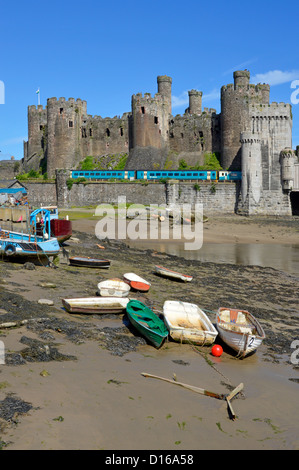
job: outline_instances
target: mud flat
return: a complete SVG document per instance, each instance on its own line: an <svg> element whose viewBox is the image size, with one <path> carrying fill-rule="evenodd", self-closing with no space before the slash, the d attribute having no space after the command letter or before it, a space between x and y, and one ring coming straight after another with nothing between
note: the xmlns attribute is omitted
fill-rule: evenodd
<svg viewBox="0 0 299 470"><path fill-rule="evenodd" d="M270 268L211 263L189 260L149 250L129 249L126 244L110 240L98 241L91 231L84 229L67 242L56 267L35 266L34 270L15 263L0 262L0 338L5 348L5 364L0 365L0 427L1 447L5 450L29 449L34 450L68 449L137 450L266 449L298 449L298 428L299 410L297 404L299 381L296 350L292 346L295 339L299 340L298 278ZM220 358L212 357L209 346L200 348L168 341L157 351L131 328L125 315L96 316L70 315L62 307L61 298L94 296L99 280L122 276L126 272L135 272L152 283L147 294L132 292L129 297L138 298L160 314L165 300L179 300L196 303L205 310L214 323L216 309L221 306L234 306L249 310L260 320L267 338L257 353L241 361L226 346ZM175 374L178 381L220 393L227 393L240 383L244 382L244 390L232 403L238 418L234 421L229 419L225 402L197 394L161 381L143 377L142 372L170 378ZM75 268L68 265L67 254L111 259L110 269ZM192 275L193 282L185 284L158 277L153 271L156 263ZM54 305L41 305L39 299L51 300Z"/></svg>

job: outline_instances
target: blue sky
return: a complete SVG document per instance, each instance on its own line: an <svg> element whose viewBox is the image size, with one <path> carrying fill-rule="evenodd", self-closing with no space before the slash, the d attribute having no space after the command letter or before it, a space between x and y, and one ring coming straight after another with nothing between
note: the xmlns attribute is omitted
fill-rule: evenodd
<svg viewBox="0 0 299 470"><path fill-rule="evenodd" d="M45 3L29 0L16 2L1 2L0 19L0 104L0 127L0 158L8 158L13 154L17 160L23 157L23 140L27 140L27 106L38 103L36 91L39 87L41 104L45 106L49 97L81 98L87 101L87 114L113 117L131 110L131 94L149 92L153 94L157 92L157 75L172 76L173 114L182 114L188 105L187 90L196 89L203 91L203 107L213 107L220 113L220 86L233 82L233 70L250 69L252 83L267 83L271 84L270 101L290 103L293 92L293 149L299 144L299 91L298 32L298 2L287 0L283 3L252 0L248 3L233 1L218 1L208 2L188 0L183 1L153 0L99 1L55 0Z"/></svg>

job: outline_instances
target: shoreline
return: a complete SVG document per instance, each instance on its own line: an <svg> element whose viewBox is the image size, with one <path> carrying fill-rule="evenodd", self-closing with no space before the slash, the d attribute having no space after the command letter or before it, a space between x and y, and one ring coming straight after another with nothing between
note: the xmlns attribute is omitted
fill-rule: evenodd
<svg viewBox="0 0 299 470"><path fill-rule="evenodd" d="M174 450L178 452L188 449L200 450L235 449L298 449L297 425L299 418L297 403L299 370L289 359L295 351L290 344L299 337L298 279L274 269L255 266L240 266L190 260L151 250L129 249L126 244L113 240L102 240L100 248L92 230L94 221L87 221L65 245L56 268L37 266L30 271L15 263L0 262L0 322L19 322L26 319L27 324L1 330L7 363L1 366L0 409L0 434L3 450L133 450ZM129 326L125 315L71 315L62 308L61 298L93 296L100 280L121 276L126 272L135 272L152 282L147 294L133 292L129 295L160 311L166 299L180 300L199 304L214 323L218 306L232 305L245 308L256 316L265 330L266 339L256 353L240 362L226 346L220 358L212 357L209 347L196 348L169 340L158 350L148 344ZM225 394L240 382L244 382L244 392L232 402L237 416L236 422L229 420L225 402L201 396L163 382L142 377L142 372L170 378L176 373L177 381ZM110 269L75 268L68 265L66 251L71 256L80 255L111 259ZM191 283L178 283L157 276L152 270L156 263L194 275ZM15 412L12 403L4 401L10 397L19 398ZM53 306L39 305L40 298L52 300Z"/></svg>
<svg viewBox="0 0 299 470"><path fill-rule="evenodd" d="M299 245L299 217L286 217L282 218L268 217L243 217L236 215L229 215L227 216L209 216L207 222L203 222L203 243L213 243L218 244L229 243L274 244L282 244ZM89 217L72 221L73 229L86 232L94 235L96 223L99 221ZM159 237L156 241L161 241L165 242L166 238L162 238L160 233ZM179 241L170 239L166 242L175 243ZM159 229L163 231L163 224L159 224ZM149 228L144 236L151 234ZM133 220L127 220L128 227ZM194 229L190 225L190 234ZM184 239L180 240L183 244Z"/></svg>

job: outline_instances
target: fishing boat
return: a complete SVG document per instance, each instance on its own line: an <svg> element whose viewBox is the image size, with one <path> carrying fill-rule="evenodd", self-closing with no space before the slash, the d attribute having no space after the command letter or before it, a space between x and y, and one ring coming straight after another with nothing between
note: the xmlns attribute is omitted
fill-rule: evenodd
<svg viewBox="0 0 299 470"><path fill-rule="evenodd" d="M150 288L151 284L147 281L134 273L125 273L123 276L124 281L129 284L132 289L137 290L143 292L147 292Z"/></svg>
<svg viewBox="0 0 299 470"><path fill-rule="evenodd" d="M128 302L126 309L127 315L132 325L136 328L139 333L143 336L152 344L157 348L159 348L168 336L168 330L166 326L162 320L148 307L138 300L133 299Z"/></svg>
<svg viewBox="0 0 299 470"><path fill-rule="evenodd" d="M46 206L41 208L41 219L42 221L44 211L47 210L50 214L50 219L51 237L56 237L60 244L69 239L72 235L72 222L67 219L63 219L59 218L59 212L57 206ZM41 220L37 224L37 233L41 229L42 225Z"/></svg>
<svg viewBox="0 0 299 470"><path fill-rule="evenodd" d="M164 321L168 329L171 338L176 341L186 343L192 343L198 345L209 345L213 343L218 334L217 330L202 309L201 309L195 304L179 301L165 301L163 308Z"/></svg>
<svg viewBox="0 0 299 470"><path fill-rule="evenodd" d="M164 277L171 278L171 279L180 280L186 282L190 282L193 278L192 276L180 273L169 269L162 266L155 266L155 272L160 275Z"/></svg>
<svg viewBox="0 0 299 470"><path fill-rule="evenodd" d="M129 299L122 298L108 297L103 298L99 297L88 297L86 298L74 298L62 299L62 303L67 312L71 313L94 314L118 314L122 313L126 308Z"/></svg>
<svg viewBox="0 0 299 470"><path fill-rule="evenodd" d="M14 231L2 230L0 232L0 256L14 260L37 260L41 261L42 259L52 257L58 254L60 250L60 247L57 239L48 235L51 233L49 211L45 211L44 216L45 218L43 228L39 236L37 233L37 215L40 213L41 209L37 209L30 214L30 228L28 233Z"/></svg>
<svg viewBox="0 0 299 470"><path fill-rule="evenodd" d="M115 279L111 279L103 281L101 281L98 285L98 292L101 296L110 297L127 297L129 293L130 289L130 286L126 283L120 279L116 278Z"/></svg>
<svg viewBox="0 0 299 470"><path fill-rule="evenodd" d="M220 337L227 345L238 353L237 356L242 358L255 351L262 343L265 338L264 330L258 321L252 314L247 311L243 310L228 308L219 308L216 317L216 326Z"/></svg>
<svg viewBox="0 0 299 470"><path fill-rule="evenodd" d="M96 259L88 257L69 257L69 264L72 266L80 267L99 268L107 268L107 270L110 266L110 260L106 259Z"/></svg>

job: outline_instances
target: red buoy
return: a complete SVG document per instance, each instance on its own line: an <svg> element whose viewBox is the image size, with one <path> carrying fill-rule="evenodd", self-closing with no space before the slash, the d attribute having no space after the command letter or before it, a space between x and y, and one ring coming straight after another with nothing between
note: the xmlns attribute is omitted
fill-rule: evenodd
<svg viewBox="0 0 299 470"><path fill-rule="evenodd" d="M219 345L215 344L212 348L211 352L215 357L219 357L221 356L223 352L223 348Z"/></svg>

